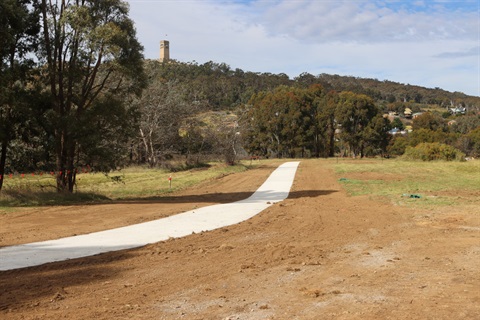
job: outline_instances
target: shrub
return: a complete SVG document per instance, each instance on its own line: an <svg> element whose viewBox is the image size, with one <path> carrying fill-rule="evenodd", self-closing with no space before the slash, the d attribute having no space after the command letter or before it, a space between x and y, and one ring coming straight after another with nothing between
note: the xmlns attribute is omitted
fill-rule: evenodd
<svg viewBox="0 0 480 320"><path fill-rule="evenodd" d="M434 160L457 161L463 161L466 155L459 150L449 145L444 144L435 142L433 143L423 143L419 144L415 147L407 147L404 156L408 159L415 160L430 161Z"/></svg>
<svg viewBox="0 0 480 320"><path fill-rule="evenodd" d="M469 151L471 155L471 156L478 157L480 156L480 127L468 133L467 137L469 141Z"/></svg>
<svg viewBox="0 0 480 320"><path fill-rule="evenodd" d="M395 135L387 147L387 151L390 155L394 156L398 156L403 155L406 149L407 145L407 139L403 136L399 135Z"/></svg>

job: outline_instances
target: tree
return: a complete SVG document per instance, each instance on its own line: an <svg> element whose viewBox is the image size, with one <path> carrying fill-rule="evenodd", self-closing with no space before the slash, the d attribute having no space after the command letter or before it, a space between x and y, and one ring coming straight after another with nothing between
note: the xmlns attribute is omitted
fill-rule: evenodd
<svg viewBox="0 0 480 320"><path fill-rule="evenodd" d="M391 123L391 127L396 128L400 129L398 130L403 130L405 127L402 121L397 117L396 118L395 117Z"/></svg>
<svg viewBox="0 0 480 320"><path fill-rule="evenodd" d="M246 149L251 153L258 155L271 155L279 157L333 156L336 130L335 110L338 102L338 96L334 91L327 93L321 85L313 85L306 89L295 87L280 86L270 92L262 92L252 97L247 115L242 123L243 132Z"/></svg>
<svg viewBox="0 0 480 320"><path fill-rule="evenodd" d="M271 154L278 157L293 157L297 155L304 155L305 151L311 146L311 139L314 132L311 129L315 119L313 117L314 113L312 104L304 89L295 88L284 86L279 86L272 92L263 92L253 97L250 102L251 106L248 118L250 122L249 130L244 133L247 149L252 153L261 153L264 155Z"/></svg>
<svg viewBox="0 0 480 320"><path fill-rule="evenodd" d="M180 85L175 81L166 82L157 80L153 80L140 99L136 102L141 113L140 126L139 130L141 142L146 160L151 167L157 165L158 160L162 151L171 151L180 149L180 141L179 130L185 118L187 117L190 105L185 99L185 95L186 89Z"/></svg>
<svg viewBox="0 0 480 320"><path fill-rule="evenodd" d="M464 115L455 118L455 123L450 126L450 131L453 132L457 132L462 134L466 134L475 129L480 127L480 115Z"/></svg>
<svg viewBox="0 0 480 320"><path fill-rule="evenodd" d="M477 128L471 131L468 134L461 136L457 143L457 147L463 152L472 157L476 158L480 157L480 127L477 127Z"/></svg>
<svg viewBox="0 0 480 320"><path fill-rule="evenodd" d="M427 112L420 115L413 120L413 130L422 129L426 129L434 131L439 130L444 130L446 129L446 125L444 119L439 115L435 114L431 112Z"/></svg>
<svg viewBox="0 0 480 320"><path fill-rule="evenodd" d="M386 118L381 115L382 114L377 114L369 123L363 132L363 137L365 148L368 148L368 154L372 155L385 154L390 141L391 137L388 132L391 128L390 121Z"/></svg>
<svg viewBox="0 0 480 320"><path fill-rule="evenodd" d="M78 118L78 122L72 124L72 131L76 133L73 137L77 142L77 146L75 163L77 167L82 166L89 166L99 171L107 172L113 168L121 167L128 163L131 143L138 131L138 126L140 115L139 111L135 108L129 107L125 107L120 98L110 94L105 94L96 99L92 105L84 111L84 114ZM91 130L93 126L96 130Z"/></svg>
<svg viewBox="0 0 480 320"><path fill-rule="evenodd" d="M133 23L128 17L128 4L120 0L104 0L100 1L88 0L62 0L52 1L42 0L40 6L43 28L42 33L42 48L39 58L45 64L44 75L49 86L50 101L52 111L58 191L73 191L78 154L81 149L81 140L97 130L97 122L89 123L84 119L99 100L105 101L112 96L117 97L116 103L126 106L122 101L126 101L130 94L139 94L145 82L144 77L142 47L137 40ZM82 136L78 130L78 123L85 125ZM104 148L109 149L108 143Z"/></svg>
<svg viewBox="0 0 480 320"><path fill-rule="evenodd" d="M480 127L478 127L470 132L467 136L467 137L470 141L470 147L469 154L472 156L476 157L480 157Z"/></svg>
<svg viewBox="0 0 480 320"><path fill-rule="evenodd" d="M319 136L314 138L315 147L314 148L314 155L317 157L321 156L328 157L334 156L335 146L335 136L336 128L335 111L338 101L338 93L331 91L325 94L323 87L316 87L318 90L313 101L316 111L316 123ZM316 88L311 86L310 90Z"/></svg>
<svg viewBox="0 0 480 320"><path fill-rule="evenodd" d="M283 87L279 87L273 92L261 92L252 96L248 104L249 108L248 113L241 125L243 129L246 143L246 148L251 154L269 156L270 154L279 157L283 156L284 146L284 142L282 133L283 129L283 122L282 118L286 108L282 100L282 92L287 89Z"/></svg>
<svg viewBox="0 0 480 320"><path fill-rule="evenodd" d="M222 155L226 163L230 165L234 165L237 160L239 150L239 146L240 134L238 130L238 123L235 121L234 123L230 123L226 122L217 127L217 131L212 135L214 143L213 145L214 151Z"/></svg>
<svg viewBox="0 0 480 320"><path fill-rule="evenodd" d="M28 0L4 0L0 2L0 148L0 190L2 189L5 172L5 168L7 155L7 150L11 141L17 134L19 129L24 128L25 113L27 101L26 98L26 82L28 74L33 64L32 60L27 58L28 54L35 50L35 38L38 33L38 22L36 11L31 7L32 1Z"/></svg>
<svg viewBox="0 0 480 320"><path fill-rule="evenodd" d="M395 135L390 139L389 144L387 147L387 151L390 155L397 156L403 155L405 151L408 146L407 138L401 135Z"/></svg>
<svg viewBox="0 0 480 320"><path fill-rule="evenodd" d="M342 92L339 96L338 106L335 112L335 117L341 127L341 137L346 142L354 156L359 155L363 158L365 143L364 130L368 127L369 123L380 111L375 106L372 99L366 95L349 92Z"/></svg>
<svg viewBox="0 0 480 320"><path fill-rule="evenodd" d="M240 125L242 129L242 134L244 138L246 151L247 150L250 154L260 156L258 155L268 156L271 145L271 136L269 131L268 133L267 123L267 117L263 111L262 99L267 96L265 92L261 92L252 96L245 108L243 112L244 115L241 119Z"/></svg>
<svg viewBox="0 0 480 320"><path fill-rule="evenodd" d="M417 145L421 143L430 143L437 142L446 143L452 145L454 145L456 141L456 137L455 134L450 134L443 131L439 129L435 131L428 129L423 128L415 130L408 134L408 142L409 146L415 147Z"/></svg>
<svg viewBox="0 0 480 320"><path fill-rule="evenodd" d="M309 87L313 85L318 83L318 82L315 76L309 73L305 72L303 72L298 76L294 78L294 81L298 84L305 87Z"/></svg>
<svg viewBox="0 0 480 320"><path fill-rule="evenodd" d="M201 163L200 157L205 154L214 152L217 139L214 131L215 129L207 125L202 121L198 119L189 119L181 136L182 140L182 152L186 157L186 161L188 165L192 164L195 166Z"/></svg>

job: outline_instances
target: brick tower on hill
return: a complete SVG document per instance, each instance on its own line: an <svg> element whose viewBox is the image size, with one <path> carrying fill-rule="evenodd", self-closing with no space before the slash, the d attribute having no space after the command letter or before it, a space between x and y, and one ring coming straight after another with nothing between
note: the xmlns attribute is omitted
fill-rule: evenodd
<svg viewBox="0 0 480 320"><path fill-rule="evenodd" d="M167 62L170 60L169 41L165 40L161 40L163 41L160 41L160 62Z"/></svg>

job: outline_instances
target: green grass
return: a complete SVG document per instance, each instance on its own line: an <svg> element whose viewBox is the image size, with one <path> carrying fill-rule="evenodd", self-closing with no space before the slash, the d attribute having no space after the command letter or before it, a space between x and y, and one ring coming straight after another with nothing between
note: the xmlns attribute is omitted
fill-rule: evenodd
<svg viewBox="0 0 480 320"><path fill-rule="evenodd" d="M399 159L386 160L376 159L363 159L361 160L342 160L332 163L341 182L349 194L353 196L362 195L369 195L374 198L384 198L396 204L414 207L431 208L443 206L472 205L478 202L478 197L480 193L480 161L460 162L447 162L443 161L427 162L408 161ZM421 198L412 198L411 195L419 195Z"/></svg>
<svg viewBox="0 0 480 320"><path fill-rule="evenodd" d="M208 167L186 170L173 173L166 170L141 167L132 167L112 172L107 175L102 173L77 173L77 184L73 194L57 194L55 187L55 178L49 175L21 177L17 175L12 178L7 177L0 195L0 214L11 211L16 207L52 205L64 205L82 203L101 202L115 200L156 198L172 192L190 187L212 179L234 173L245 171L258 164L250 165L249 161L232 166L221 163L211 163ZM171 189L168 179L171 175L172 179Z"/></svg>

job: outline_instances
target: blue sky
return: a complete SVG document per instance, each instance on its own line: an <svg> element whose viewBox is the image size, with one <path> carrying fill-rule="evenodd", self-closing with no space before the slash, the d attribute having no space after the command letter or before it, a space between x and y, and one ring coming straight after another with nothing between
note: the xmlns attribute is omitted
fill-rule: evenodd
<svg viewBox="0 0 480 320"><path fill-rule="evenodd" d="M170 40L170 57L178 61L203 63L209 61L228 64L232 69L239 68L245 71L279 73L285 73L293 78L304 72L316 75L323 73L372 78L428 87L439 87L449 91L457 91L480 97L480 0L448 1L397 1L393 0L373 1L353 0L349 1L311 0L130 0L130 16L135 22L138 36L145 49L145 58L155 59L159 57L159 40Z"/></svg>

